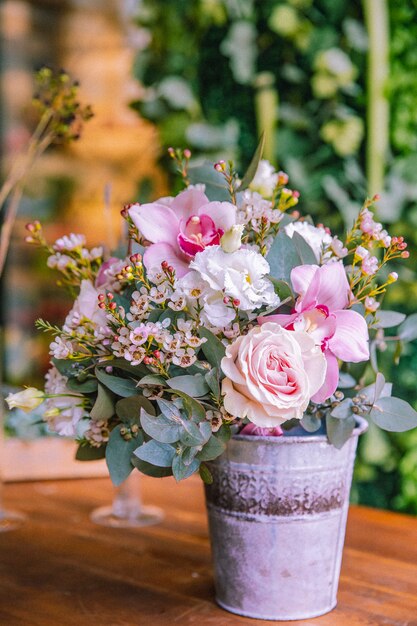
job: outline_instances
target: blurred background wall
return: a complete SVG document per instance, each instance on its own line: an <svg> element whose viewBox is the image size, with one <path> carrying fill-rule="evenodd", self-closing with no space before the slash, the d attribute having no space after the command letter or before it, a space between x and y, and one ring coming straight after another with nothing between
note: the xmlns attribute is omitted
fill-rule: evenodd
<svg viewBox="0 0 417 626"><path fill-rule="evenodd" d="M117 245L122 234L118 217L123 203L162 195L176 184L173 176L165 178L160 165L168 172L167 146L190 147L195 158L232 158L244 168L263 129L267 134L266 157L289 174L291 185L301 191L300 210L339 233L352 219L367 194L382 193L378 217L388 224L391 234L404 235L410 244L411 258L401 270L402 282L394 287L386 304L409 313L416 310L417 292L415 269L417 233L417 0L106 0L4 0L1 5L2 93L1 142L4 168L26 142L31 123L29 111L33 70L44 64L69 71L80 82L83 100L93 105L96 117L86 126L82 139L67 150L54 149L41 159L31 177L20 209L3 287L2 309L6 325L6 374L10 383L38 382L48 361L46 343L33 332L33 322L38 316L61 321L69 305L51 289L51 276L44 270L44 259L22 244L25 222L38 217L45 223L50 240L68 231L87 233L90 245L104 241L110 248ZM364 503L417 513L417 434L393 435L372 430L362 439L354 493ZM416 403L417 377L417 348L414 341L398 365L389 350L383 355L384 370L395 382L396 394Z"/></svg>

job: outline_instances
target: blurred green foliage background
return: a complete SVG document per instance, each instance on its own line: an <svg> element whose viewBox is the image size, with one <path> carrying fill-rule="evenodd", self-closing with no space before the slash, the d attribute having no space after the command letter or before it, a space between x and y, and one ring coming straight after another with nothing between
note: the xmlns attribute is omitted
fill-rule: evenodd
<svg viewBox="0 0 417 626"><path fill-rule="evenodd" d="M405 235L411 253L409 261L396 268L402 278L388 293L384 307L410 313L417 309L417 285L415 267L417 243L417 28L417 1L329 0L139 0L137 7L137 25L143 42L133 69L143 88L142 97L131 106L157 126L162 147L190 147L195 157L233 158L242 169L248 163L263 129L267 137L265 157L289 174L291 187L301 191L300 210L339 233L350 224L367 194L381 193L377 217L387 225L391 234ZM361 440L352 498L364 504L417 514L417 433L391 434L372 428ZM394 384L395 393L417 406L417 343L409 345L398 363L388 348L382 356L383 372ZM153 193L147 180L142 183L143 196Z"/></svg>

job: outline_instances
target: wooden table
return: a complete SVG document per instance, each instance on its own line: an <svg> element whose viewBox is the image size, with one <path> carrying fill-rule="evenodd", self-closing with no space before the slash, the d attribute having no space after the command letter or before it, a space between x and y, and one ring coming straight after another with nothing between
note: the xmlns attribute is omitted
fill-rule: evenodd
<svg viewBox="0 0 417 626"><path fill-rule="evenodd" d="M93 508L110 502L113 494L109 479L86 479L50 482L18 483L5 487L5 503L27 513L29 519L21 529L0 534L0 626L230 626L244 624L255 626L269 623L231 615L214 604L209 547L202 489L199 479L192 479L178 485L171 479L155 480L143 478L142 489L145 502L162 506L167 514L161 525L137 530L122 530L96 526L88 518ZM417 519L360 507L351 507L340 586L338 607L328 615L301 622L280 622L280 624L313 624L317 626L417 626Z"/></svg>

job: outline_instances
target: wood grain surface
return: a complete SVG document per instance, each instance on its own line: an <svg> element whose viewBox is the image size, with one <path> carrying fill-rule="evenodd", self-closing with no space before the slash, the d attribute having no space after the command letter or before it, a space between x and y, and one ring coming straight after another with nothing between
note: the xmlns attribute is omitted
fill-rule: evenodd
<svg viewBox="0 0 417 626"><path fill-rule="evenodd" d="M94 525L88 517L92 509L111 502L113 491L109 479L86 479L46 482L18 483L5 486L5 504L28 514L27 521L20 529L0 534L0 626L202 626L225 626L273 624L328 626L417 626L417 519L360 507L351 507L340 583L338 607L331 613L315 619L293 622L266 622L235 616L217 607L214 601L209 543L201 482L197 477L176 485L172 479L153 480L145 477L141 480L144 503L155 504L165 509L165 520L157 526L132 530L113 529Z"/></svg>

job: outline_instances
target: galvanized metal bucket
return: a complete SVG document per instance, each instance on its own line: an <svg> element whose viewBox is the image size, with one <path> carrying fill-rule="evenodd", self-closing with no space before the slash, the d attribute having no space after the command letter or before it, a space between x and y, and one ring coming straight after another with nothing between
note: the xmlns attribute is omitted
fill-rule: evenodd
<svg viewBox="0 0 417 626"><path fill-rule="evenodd" d="M206 497L211 539L217 603L227 610L240 615L267 620L294 620L311 618L330 612L335 606L341 564L352 475L358 437L367 427L366 421L358 417L358 425L341 451L329 444L326 435L309 435L274 437L234 436L228 444L226 452L209 466L213 475L213 484L206 486Z"/></svg>

